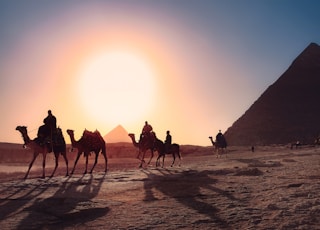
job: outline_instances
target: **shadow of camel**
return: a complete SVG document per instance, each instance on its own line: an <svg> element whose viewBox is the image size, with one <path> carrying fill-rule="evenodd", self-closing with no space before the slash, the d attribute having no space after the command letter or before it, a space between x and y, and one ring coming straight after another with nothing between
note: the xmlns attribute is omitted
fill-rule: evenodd
<svg viewBox="0 0 320 230"><path fill-rule="evenodd" d="M62 229L69 226L74 227L80 225L84 225L89 222L105 215L109 212L109 208L102 205L92 200L99 192L104 179L105 175L88 175L77 178L68 178L64 180L58 178L36 181L29 184L17 186L18 190L13 196L9 195L1 205L0 209L1 213L1 221L9 216L18 214L17 226L10 226L15 229ZM51 193L55 193L49 197L45 193Z"/></svg>
<svg viewBox="0 0 320 230"><path fill-rule="evenodd" d="M38 179L37 182L38 183L30 184L26 180L16 181L12 182L11 185L7 186L4 189L0 190L1 194L10 194L5 197L2 198L0 202L0 220L4 220L4 219L18 211L22 207L26 205L30 202L30 200L34 199L44 193L50 187L41 187L41 183L47 183L49 180L49 178L45 179Z"/></svg>
<svg viewBox="0 0 320 230"><path fill-rule="evenodd" d="M171 170L159 170L161 176L150 171L144 171L148 178L144 182L145 196L144 201L150 201L157 200L153 191L154 189L159 191L166 196L173 198L181 204L210 218L210 223L214 223L218 227L228 227L228 222L219 216L219 209L214 204L210 202L208 195L202 192L205 189L210 190L210 193L215 193L219 196L222 196L228 199L236 201L238 199L228 192L220 189L214 186L218 180L209 176L215 173L212 171L200 171L192 170L180 172L176 172Z"/></svg>

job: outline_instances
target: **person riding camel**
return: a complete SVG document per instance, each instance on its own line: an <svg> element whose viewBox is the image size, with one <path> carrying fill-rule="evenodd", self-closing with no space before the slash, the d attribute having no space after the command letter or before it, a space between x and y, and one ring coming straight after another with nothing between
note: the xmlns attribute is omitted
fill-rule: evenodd
<svg viewBox="0 0 320 230"><path fill-rule="evenodd" d="M145 121L145 124L142 130L142 132L140 136L140 140L146 141L150 139L151 137L151 133L153 130L152 126L150 124L149 125L147 121Z"/></svg>
<svg viewBox="0 0 320 230"><path fill-rule="evenodd" d="M219 130L218 134L216 136L216 141L218 142L222 140L223 134L222 135L221 130Z"/></svg>
<svg viewBox="0 0 320 230"><path fill-rule="evenodd" d="M56 117L53 115L51 110L48 110L48 114L47 116L43 121L44 125L40 126L38 130L37 139L40 144L44 144L51 143L53 139L53 136L56 132Z"/></svg>
<svg viewBox="0 0 320 230"><path fill-rule="evenodd" d="M219 146L225 146L226 148L227 144L226 140L224 136L221 132L221 130L219 130L218 134L216 136L216 141Z"/></svg>
<svg viewBox="0 0 320 230"><path fill-rule="evenodd" d="M56 130L56 117L53 115L51 110L48 110L48 115L43 121L43 122L52 132Z"/></svg>

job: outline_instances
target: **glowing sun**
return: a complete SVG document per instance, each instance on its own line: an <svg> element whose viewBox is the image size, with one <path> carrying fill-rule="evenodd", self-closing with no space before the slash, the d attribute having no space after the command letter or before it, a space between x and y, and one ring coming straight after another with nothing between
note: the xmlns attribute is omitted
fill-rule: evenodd
<svg viewBox="0 0 320 230"><path fill-rule="evenodd" d="M114 124L122 124L139 120L144 119L146 115L149 111L154 100L155 88L155 76L149 62L139 56L133 53L118 51L107 52L96 54L89 58L85 61L79 74L79 88L80 101L87 114L101 123Z"/></svg>

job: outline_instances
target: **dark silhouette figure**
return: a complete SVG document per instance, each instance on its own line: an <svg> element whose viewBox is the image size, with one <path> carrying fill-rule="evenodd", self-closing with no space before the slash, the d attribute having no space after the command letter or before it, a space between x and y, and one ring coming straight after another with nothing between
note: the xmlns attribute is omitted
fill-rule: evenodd
<svg viewBox="0 0 320 230"><path fill-rule="evenodd" d="M170 132L169 129L166 133L165 146L165 151L168 152L170 151L170 149L172 142L172 135L171 137Z"/></svg>
<svg viewBox="0 0 320 230"><path fill-rule="evenodd" d="M54 138L55 138L57 133L56 118L52 113L52 111L50 110L48 110L48 115L43 121L44 125L40 126L38 130L37 137L36 141L41 145L43 145L47 144L48 146L48 148L52 148L53 137Z"/></svg>
<svg viewBox="0 0 320 230"><path fill-rule="evenodd" d="M143 128L142 127L142 131L140 136L140 140L143 144L146 143L150 142L151 137L152 138L151 134L153 130L152 126L150 124L149 125L147 121L145 121L145 124Z"/></svg>
<svg viewBox="0 0 320 230"><path fill-rule="evenodd" d="M56 117L53 115L51 110L48 110L48 116L44 119L43 123L50 128L52 129L50 130L55 130L56 128Z"/></svg>

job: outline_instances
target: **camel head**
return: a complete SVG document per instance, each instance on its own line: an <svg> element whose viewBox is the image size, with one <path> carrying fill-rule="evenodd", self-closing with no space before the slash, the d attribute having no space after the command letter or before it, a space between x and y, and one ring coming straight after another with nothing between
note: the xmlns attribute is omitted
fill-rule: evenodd
<svg viewBox="0 0 320 230"><path fill-rule="evenodd" d="M17 130L23 135L26 135L27 133L27 127L25 126L17 126L16 129Z"/></svg>
<svg viewBox="0 0 320 230"><path fill-rule="evenodd" d="M131 139L133 144L135 147L139 147L139 143L136 142L135 138L135 134L131 133L128 134L128 135Z"/></svg>
<svg viewBox="0 0 320 230"><path fill-rule="evenodd" d="M209 136L209 140L210 139L212 144L215 145L216 144L212 137L213 136Z"/></svg>
<svg viewBox="0 0 320 230"><path fill-rule="evenodd" d="M17 130L22 134L23 139L25 143L23 147L25 148L25 145L29 143L30 141L30 139L27 132L27 127L25 126L17 126L16 129Z"/></svg>
<svg viewBox="0 0 320 230"><path fill-rule="evenodd" d="M74 134L74 130L67 129L67 131L68 135L73 136Z"/></svg>

